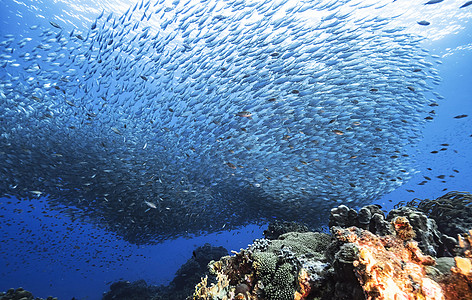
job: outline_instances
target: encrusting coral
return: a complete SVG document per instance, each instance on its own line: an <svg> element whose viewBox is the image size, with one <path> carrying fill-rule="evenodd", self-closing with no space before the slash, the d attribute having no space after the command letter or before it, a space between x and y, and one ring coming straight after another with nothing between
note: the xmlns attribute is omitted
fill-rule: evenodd
<svg viewBox="0 0 472 300"><path fill-rule="evenodd" d="M339 241L352 244L356 249L352 264L355 273L365 293L367 299L424 299L435 300L444 299L441 288L437 283L426 277L425 266L434 264L434 258L423 255L417 246L416 242L408 241L413 233L407 233L409 225L407 221L397 219L395 223L400 223L398 236L387 236L379 237L366 230L352 227L346 229L338 228L333 231Z"/></svg>
<svg viewBox="0 0 472 300"><path fill-rule="evenodd" d="M451 268L451 274L441 280L441 284L446 293L446 300L468 300L472 299L472 229L468 232L458 236L459 243L458 248L459 246L458 253L463 256L454 256L455 266Z"/></svg>
<svg viewBox="0 0 472 300"><path fill-rule="evenodd" d="M457 240L440 232L434 220L428 217L426 213L409 206L394 209L386 216L379 206L371 205L361 208L359 212L342 205L331 210L330 229L331 234L309 232L281 234L277 239L269 240L265 239L257 240L249 247L210 264L210 268L217 277L217 283L209 286L205 277L197 287L193 296L194 300L202 299L221 300L225 299L256 300L286 299L305 300L331 300L336 299L375 300L472 300L472 231L459 235Z"/></svg>

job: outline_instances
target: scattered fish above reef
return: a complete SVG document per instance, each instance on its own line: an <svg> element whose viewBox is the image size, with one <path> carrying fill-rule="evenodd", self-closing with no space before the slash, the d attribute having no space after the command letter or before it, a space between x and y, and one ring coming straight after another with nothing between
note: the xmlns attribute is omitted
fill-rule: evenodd
<svg viewBox="0 0 472 300"><path fill-rule="evenodd" d="M111 14L105 19L102 13L82 32L54 22L24 32L28 39L6 34L0 44L0 98L2 102L0 109L0 194L22 198L37 196L29 191L40 191L52 204L76 206L75 216L99 222L133 242L145 242L191 232L211 231L274 217L317 223L322 212L341 202L357 205L371 201L403 184L415 173L407 148L417 143L429 110L437 102L429 93L439 79L429 54L421 45L421 39L392 24L392 18L368 16L373 8L396 4L382 0L366 7L356 1L302 1L296 5L286 1L225 1L205 0L200 2L138 2L122 15ZM307 20L307 14L320 16ZM300 217L300 207L306 214Z"/></svg>

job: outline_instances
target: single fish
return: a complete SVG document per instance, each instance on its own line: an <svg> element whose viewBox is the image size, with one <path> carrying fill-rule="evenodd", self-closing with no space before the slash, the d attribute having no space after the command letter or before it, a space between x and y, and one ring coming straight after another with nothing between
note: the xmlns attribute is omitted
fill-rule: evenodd
<svg viewBox="0 0 472 300"><path fill-rule="evenodd" d="M435 4L445 1L443 0L429 0L429 1L425 3L425 5L434 4Z"/></svg>
<svg viewBox="0 0 472 300"><path fill-rule="evenodd" d="M153 203L145 200L144 203L149 207L153 209L157 209L157 206Z"/></svg>
<svg viewBox="0 0 472 300"><path fill-rule="evenodd" d="M60 29L62 29L61 26L56 23L52 21L48 22L54 27Z"/></svg>
<svg viewBox="0 0 472 300"><path fill-rule="evenodd" d="M460 7L460 8L464 8L470 5L472 5L472 1L468 1L461 6Z"/></svg>
<svg viewBox="0 0 472 300"><path fill-rule="evenodd" d="M427 21L423 20L421 21L416 22L420 25L425 26L427 26L431 24L431 23Z"/></svg>
<svg viewBox="0 0 472 300"><path fill-rule="evenodd" d="M121 131L117 128L115 127L111 127L111 130L117 134L122 135Z"/></svg>
<svg viewBox="0 0 472 300"><path fill-rule="evenodd" d="M252 113L248 111L241 111L237 113L236 116L242 117L249 118L252 116Z"/></svg>

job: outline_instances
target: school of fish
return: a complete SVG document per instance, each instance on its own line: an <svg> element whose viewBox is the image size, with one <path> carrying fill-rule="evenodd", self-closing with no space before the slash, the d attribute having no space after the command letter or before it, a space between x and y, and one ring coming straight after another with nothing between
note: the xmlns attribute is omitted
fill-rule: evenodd
<svg viewBox="0 0 472 300"><path fill-rule="evenodd" d="M51 206L119 233L130 242L142 243L193 233L218 230L274 218L317 224L326 210L343 202L352 206L365 204L398 187L415 173L412 147L420 140L422 126L431 119L431 110L442 97L432 89L441 80L433 64L437 58L421 47L421 38L391 24L391 18L365 12L396 3L390 1L330 0L310 1L176 0L169 4L161 0L141 0L121 15L101 13L85 32L67 28L57 22L25 29L24 35L3 34L0 45L0 194L20 198L47 197Z"/></svg>

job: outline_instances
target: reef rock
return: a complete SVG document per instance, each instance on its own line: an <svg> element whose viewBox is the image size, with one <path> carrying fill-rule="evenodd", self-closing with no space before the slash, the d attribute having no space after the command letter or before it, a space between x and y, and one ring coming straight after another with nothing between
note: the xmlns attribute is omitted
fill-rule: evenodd
<svg viewBox="0 0 472 300"><path fill-rule="evenodd" d="M390 212L386 219L377 206L362 209L360 214L344 206L332 210L335 217L331 224L355 224L371 229L390 233L383 235L374 233L369 230L354 226L347 227L333 226L330 234L310 232L300 233L287 233L274 240L260 239L247 248L209 264L210 269L217 279L216 283L209 283L207 276L195 287L194 300L206 299L217 300L229 299L252 300L289 300L327 300L338 299L371 300L410 299L433 300L472 300L472 231L459 237L457 257L440 257L437 266L435 257L423 253L420 245L435 245L437 236L427 234L435 225L434 220L430 220L422 213L409 208L396 209Z"/></svg>
<svg viewBox="0 0 472 300"><path fill-rule="evenodd" d="M273 221L275 222L270 222L268 226L268 229L263 232L265 240L266 239L273 240L278 239L280 235L290 232L308 232L309 230L307 226L296 222L280 221Z"/></svg>
<svg viewBox="0 0 472 300"><path fill-rule="evenodd" d="M177 270L176 275L169 285L162 289L162 295L156 298L164 300L169 299L179 300L180 299L184 300L192 293L196 284L200 282L201 278L209 275L207 264L213 260L218 260L222 257L228 254L228 250L223 247L212 246L207 243L199 247L194 250L190 259Z"/></svg>
<svg viewBox="0 0 472 300"><path fill-rule="evenodd" d="M103 295L102 300L113 300L117 299L124 300L153 299L157 298L153 298L159 293L159 287L155 286L149 285L143 280L139 280L134 282L124 281L120 281L113 283L110 287L110 291Z"/></svg>
<svg viewBox="0 0 472 300"><path fill-rule="evenodd" d="M446 292L446 300L468 300L472 299L472 230L469 230L469 233L459 236L459 247L461 256L454 257L455 266L451 268L451 274L441 281L443 288Z"/></svg>
<svg viewBox="0 0 472 300"><path fill-rule="evenodd" d="M337 226L343 228L347 228L353 226L367 230L374 234L383 236L396 234L391 222L397 217L405 217L411 225L415 233L419 248L425 253L436 257L449 256L453 255L455 246L457 242L454 238L440 232L434 219L428 218L426 214L419 210L412 207L401 207L391 210L386 217L384 213L378 205L370 205L362 207L358 212L344 205L341 205L331 210L329 225L330 227Z"/></svg>
<svg viewBox="0 0 472 300"><path fill-rule="evenodd" d="M210 269L218 278L218 283L208 286L207 278L203 279L201 283L197 285L193 299L265 299L272 300L304 299L313 292L312 286L322 286L326 276L323 275L328 264L324 253L331 240L330 235L322 233L307 232L305 233L289 233L281 235L278 240L257 240L248 249L244 249L232 256L227 256L216 262L210 263Z"/></svg>
<svg viewBox="0 0 472 300"><path fill-rule="evenodd" d="M209 275L207 264L212 260L218 260L229 252L223 247L216 247L207 243L202 246L196 248L193 252L191 258L178 269L174 278L168 286L159 286L149 285L143 280L139 280L134 282L124 281L120 281L113 283L110 287L110 291L105 294L102 299L105 300L117 299L122 300L170 300L185 300L194 290L195 285L200 282L201 278Z"/></svg>
<svg viewBox="0 0 472 300"><path fill-rule="evenodd" d="M352 273L345 270L352 271L362 288L366 299L428 299L435 300L444 299L442 288L438 283L426 276L425 266L434 265L433 257L423 255L416 242L412 241L405 241L398 236L405 237L403 229L398 230L399 235L377 236L369 231L355 227L345 229L337 227L333 233L342 245L336 254L334 266L337 270L338 278L341 282L352 282ZM356 299L360 299L359 289L354 289L357 293ZM400 224L405 224L402 219Z"/></svg>
<svg viewBox="0 0 472 300"><path fill-rule="evenodd" d="M31 292L27 291L20 287L21 288L14 289L12 288L8 290L8 291L4 293L0 292L0 300L45 300L42 298L36 297L35 298ZM54 297L50 296L45 299L47 300L57 300L59 299Z"/></svg>
<svg viewBox="0 0 472 300"><path fill-rule="evenodd" d="M362 207L357 213L355 210L344 205L341 205L336 208L331 209L329 224L329 227L338 226L342 228L347 228L353 226L368 230L375 234L384 235L393 234L393 229L388 221L386 221L384 213L379 205L369 205Z"/></svg>
<svg viewBox="0 0 472 300"><path fill-rule="evenodd" d="M387 220L391 220L399 216L406 217L415 231L416 236L416 240L420 249L425 253L436 257L451 256L454 248L455 240L449 242L450 238L439 231L434 219L429 218L422 212L410 207L401 207L396 209L391 210L387 216Z"/></svg>
<svg viewBox="0 0 472 300"><path fill-rule="evenodd" d="M472 226L472 194L467 192L452 191L434 200L424 199L425 200L415 199L407 203L407 206L412 207L426 214L430 218L434 219L437 224L438 229L444 234L453 237L457 236L459 234L466 233Z"/></svg>

